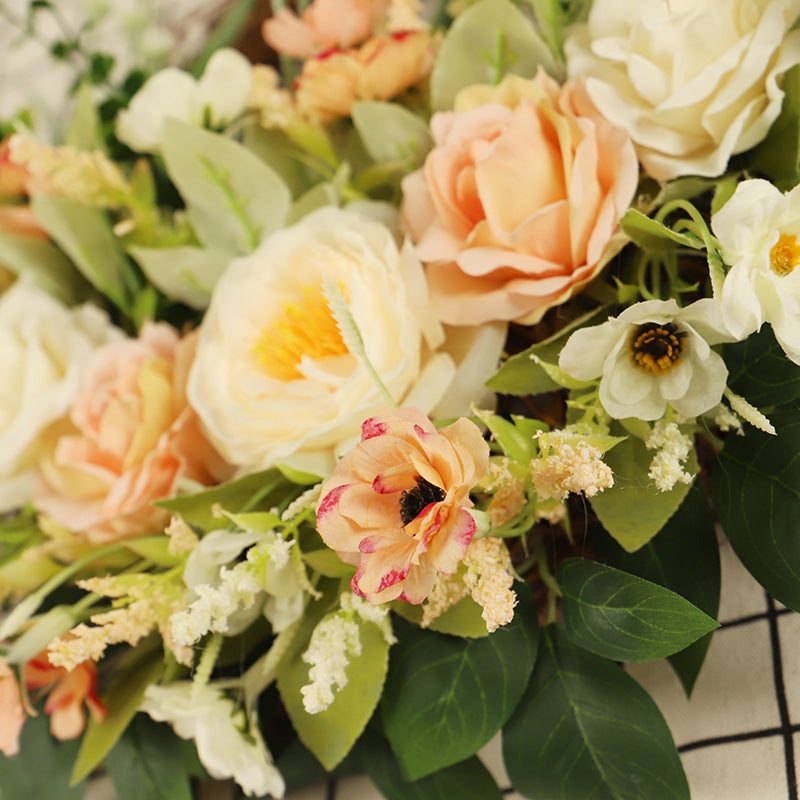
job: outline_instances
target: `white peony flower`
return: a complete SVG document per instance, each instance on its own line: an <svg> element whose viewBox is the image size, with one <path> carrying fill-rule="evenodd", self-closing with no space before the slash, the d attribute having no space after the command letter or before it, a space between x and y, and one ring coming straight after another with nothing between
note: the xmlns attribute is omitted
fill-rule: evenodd
<svg viewBox="0 0 800 800"><path fill-rule="evenodd" d="M702 299L682 309L672 300L653 300L637 303L601 325L580 329L572 334L562 350L559 361L560 368L575 379L588 381L600 377L599 398L606 412L613 418L637 417L646 420L654 420L663 416L668 404L685 417L694 417L716 406L720 401L725 388L728 371L721 357L708 346L731 339L724 327L717 303L710 299Z"/></svg>
<svg viewBox="0 0 800 800"><path fill-rule="evenodd" d="M399 249L388 227L353 211L327 207L313 212L295 225L271 235L253 253L233 261L217 283L201 331L196 357L189 376L187 396L203 422L207 435L230 462L252 472L281 462L323 476L332 471L336 456L358 439L361 422L387 402L359 359L348 350L322 290L325 277L340 287L362 336L367 356L396 402L434 414L440 404L448 415L468 413L469 403L483 393L482 385L495 366L503 343L504 326L485 326L478 334L468 330L466 341L457 328L445 334L430 308L422 267L408 244Z"/></svg>
<svg viewBox="0 0 800 800"><path fill-rule="evenodd" d="M721 295L721 311L723 320L735 338L740 341L759 329L764 322L770 323L776 338L790 359L800 365L800 270L796 269L800 262L800 185L784 194L766 180L754 179L740 182L733 196L712 219L712 228L724 249L724 260L732 267L724 279Z"/></svg>
<svg viewBox="0 0 800 800"><path fill-rule="evenodd" d="M116 120L116 136L136 152L160 152L164 120L169 117L195 125L220 129L244 112L251 87L253 66L240 52L224 47L213 54L199 80L175 67L164 68L150 77L132 99L127 109L120 112Z"/></svg>
<svg viewBox="0 0 800 800"><path fill-rule="evenodd" d="M780 111L784 92L778 86L778 76L800 61L800 31L789 32L800 12L797 0L594 0L587 23L576 28L565 44L569 77L586 76L588 93L597 107L610 121L628 130L636 146L642 165L655 179L666 180L685 174L716 176L723 172L731 155L747 150L762 140Z"/></svg>
<svg viewBox="0 0 800 800"><path fill-rule="evenodd" d="M35 465L44 443L47 428L66 414L81 385L84 366L97 347L122 335L99 308L88 304L71 309L66 307L28 280L21 278L0 297L0 373L4 377L0 386L0 512L19 507L30 499Z"/></svg>
<svg viewBox="0 0 800 800"><path fill-rule="evenodd" d="M151 685L147 689L139 709L157 721L169 723L180 738L194 740L200 761L211 776L218 779L232 778L247 795L282 797L285 790L284 780L272 761L255 720L248 719L246 713L212 684L200 685L185 681L178 681L166 686Z"/></svg>

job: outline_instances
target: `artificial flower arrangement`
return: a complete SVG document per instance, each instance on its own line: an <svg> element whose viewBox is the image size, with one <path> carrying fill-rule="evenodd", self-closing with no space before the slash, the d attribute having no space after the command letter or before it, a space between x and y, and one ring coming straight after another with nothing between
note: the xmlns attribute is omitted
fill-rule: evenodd
<svg viewBox="0 0 800 800"><path fill-rule="evenodd" d="M0 151L0 261L6 270L0 302L0 537L0 592L7 608L0 624L0 780L4 798L80 796L86 778L102 766L122 799L189 798L193 777L233 778L245 795L279 797L300 778L344 770L365 770L387 798L502 797L476 752L502 730L504 764L516 791L527 797L687 798L690 792L668 728L650 697L617 663L667 657L690 694L710 642L719 600L718 524L747 568L780 602L800 610L800 557L794 522L800 515L800 270L800 8L800 0L727 2L484 0L451 3L426 15L404 0L315 0L264 19L263 36L279 57L280 71L220 46L192 72L172 66L126 79L97 110L95 97L113 62L107 59L76 88L73 117L63 144L39 142L21 119L11 121Z"/></svg>

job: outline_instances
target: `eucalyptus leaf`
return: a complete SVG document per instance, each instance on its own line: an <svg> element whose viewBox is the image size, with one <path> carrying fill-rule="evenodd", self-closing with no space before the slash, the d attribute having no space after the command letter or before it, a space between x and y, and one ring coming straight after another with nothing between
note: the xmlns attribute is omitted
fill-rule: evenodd
<svg viewBox="0 0 800 800"><path fill-rule="evenodd" d="M532 78L540 65L551 75L558 75L559 71L546 44L538 34L530 20L508 0L479 0L456 18L442 41L430 79L431 104L434 111L451 110L458 91L472 84L497 84L504 74L510 73Z"/></svg>
<svg viewBox="0 0 800 800"><path fill-rule="evenodd" d="M191 800L192 796L189 775L182 763L182 748L180 742L168 725L156 723L144 714L137 714L108 754L105 762L108 773L120 800Z"/></svg>
<svg viewBox="0 0 800 800"><path fill-rule="evenodd" d="M700 483L695 482L681 506L656 537L634 553L627 553L604 530L598 530L593 542L594 555L600 561L659 584L675 591L715 619L719 609L721 580L719 550L714 522L705 494ZM681 681L687 696L691 693L710 644L712 634L708 634L684 650L669 657L669 661Z"/></svg>
<svg viewBox="0 0 800 800"><path fill-rule="evenodd" d="M291 196L288 187L277 173L244 146L220 134L213 133L169 117L165 122L163 154L168 172L187 204L189 217L198 237L206 247L236 254L248 254L269 234L284 226L291 204Z"/></svg>
<svg viewBox="0 0 800 800"><path fill-rule="evenodd" d="M633 552L652 539L680 506L690 487L683 483L677 483L672 490L665 492L659 491L647 475L655 451L648 450L640 439L631 436L611 449L603 458L614 473L614 485L591 498L589 502L602 525L625 550ZM696 457L693 450L686 468L691 474L697 470Z"/></svg>
<svg viewBox="0 0 800 800"><path fill-rule="evenodd" d="M503 752L505 765L515 789L526 797L553 800L575 800L580 797L600 800L689 800L689 788L671 734L656 704L639 684L617 665L572 644L561 626L552 625L544 629L535 671L525 694L503 732Z"/></svg>
<svg viewBox="0 0 800 800"><path fill-rule="evenodd" d="M123 311L130 311L136 285L131 266L112 230L105 213L63 196L39 193L33 196L31 204L36 217L52 238L66 253L83 276Z"/></svg>
<svg viewBox="0 0 800 800"><path fill-rule="evenodd" d="M351 110L351 117L368 153L375 162L390 162L399 160L405 163L407 171L420 166L434 144L428 127L421 118L407 109L394 103L378 101L361 101L355 103Z"/></svg>
<svg viewBox="0 0 800 800"><path fill-rule="evenodd" d="M384 730L406 778L413 781L456 763L473 754L494 736L511 714L525 689L535 661L538 640L537 607L526 584L516 583L515 588L519 598L513 621L485 638L463 639L421 630L406 624L397 626L398 646L393 650L389 674L381 706Z"/></svg>
<svg viewBox="0 0 800 800"><path fill-rule="evenodd" d="M562 593L564 624L568 636L574 644L598 655L617 661L651 661L678 652L719 626L717 622L678 594L660 585L588 559L570 558L561 563L557 573L557 580Z"/></svg>
<svg viewBox="0 0 800 800"><path fill-rule="evenodd" d="M415 781L407 782L387 742L383 738L371 733L364 741L362 757L365 769L386 800L483 800L502 800L503 795L488 770L476 756L472 757Z"/></svg>
<svg viewBox="0 0 800 800"><path fill-rule="evenodd" d="M154 248L132 245L126 249L137 262L149 280L169 298L186 304L196 309L204 309L208 306L214 286L233 258L229 252L217 249L208 249L186 245L177 247Z"/></svg>
<svg viewBox="0 0 800 800"><path fill-rule="evenodd" d="M797 521L800 516L800 407L794 403L771 412L770 417L777 430L777 436L769 436L753 428L747 427L744 436L733 436L729 438L712 473L711 496L723 530L742 563L774 598L796 611L800 611L800 538L797 531Z"/></svg>
<svg viewBox="0 0 800 800"><path fill-rule="evenodd" d="M330 182L322 182L305 192L293 205L287 219L287 224L294 224L310 213L325 206L338 205L340 200L340 195L336 186Z"/></svg>
<svg viewBox="0 0 800 800"><path fill-rule="evenodd" d="M303 160L304 152L289 140L284 132L276 129L267 129L256 122L244 127L244 143L247 149L277 173L289 188L293 196L299 197L319 183L319 175L306 165Z"/></svg>

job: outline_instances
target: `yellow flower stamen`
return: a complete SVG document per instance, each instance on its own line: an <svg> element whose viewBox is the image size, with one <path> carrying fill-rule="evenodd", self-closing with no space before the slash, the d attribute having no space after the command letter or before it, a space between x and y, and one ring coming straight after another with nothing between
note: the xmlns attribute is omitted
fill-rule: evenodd
<svg viewBox="0 0 800 800"><path fill-rule="evenodd" d="M304 287L302 301L287 303L282 310L282 314L272 321L262 332L252 351L258 364L270 375L280 380L288 381L304 377L298 368L304 356L313 359L346 354L347 349L320 286Z"/></svg>
<svg viewBox="0 0 800 800"><path fill-rule="evenodd" d="M683 340L687 333L678 331L677 326L673 323L660 324L656 323L647 323L637 327L631 336L630 347L633 362L639 368L650 374L657 375L668 373L680 360L683 349Z"/></svg>
<svg viewBox="0 0 800 800"><path fill-rule="evenodd" d="M775 245L770 249L770 267L772 271L781 277L789 276L800 262L800 246L797 241L797 235L792 235L782 234Z"/></svg>

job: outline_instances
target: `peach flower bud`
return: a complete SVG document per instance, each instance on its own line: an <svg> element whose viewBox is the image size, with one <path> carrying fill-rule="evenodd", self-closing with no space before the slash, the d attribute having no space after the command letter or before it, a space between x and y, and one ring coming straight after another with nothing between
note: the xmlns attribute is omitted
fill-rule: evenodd
<svg viewBox="0 0 800 800"><path fill-rule="evenodd" d="M83 706L84 701L95 721L101 721L107 716L107 709L97 695L97 677L95 664L91 661L84 661L72 670L54 666L49 662L46 651L28 661L23 670L25 686L29 690L43 689L50 691L44 710L50 717L50 729L53 736L60 741L77 738L84 730L86 718Z"/></svg>
<svg viewBox="0 0 800 800"><path fill-rule="evenodd" d="M402 408L366 420L362 425L361 441L339 461L331 477L323 484L317 511L317 527L325 543L348 562L359 565L350 587L373 604L400 598L419 605L431 591L438 574L452 574L465 555L476 529L469 492L488 470L489 449L478 428L464 417L438 432L426 416L416 408Z"/></svg>
<svg viewBox="0 0 800 800"><path fill-rule="evenodd" d="M423 80L433 65L436 40L424 31L405 31L372 38L358 49L328 51L305 62L302 73L295 82L297 108L305 116L315 121L325 122L349 115L353 104L358 100L388 100Z"/></svg>
<svg viewBox="0 0 800 800"><path fill-rule="evenodd" d="M594 108L581 82L569 82L561 87L541 70L533 81L508 75L498 87L473 86L458 95L454 112L436 113L430 122L435 143L422 168L403 179L403 215L421 260L428 263L427 274L435 307L444 323L477 325L490 320L513 320L531 325L540 319L548 308L566 301L596 275L618 248L618 221L628 207L636 188L639 167L628 134L603 118Z"/></svg>
<svg viewBox="0 0 800 800"><path fill-rule="evenodd" d="M348 48L361 43L373 34L388 5L388 0L314 0L299 17L287 8L278 9L272 17L265 20L262 26L262 35L268 45L278 52L296 58L305 59L317 52L333 48Z"/></svg>
<svg viewBox="0 0 800 800"><path fill-rule="evenodd" d="M20 689L14 672L5 660L0 656L0 751L6 756L16 755L19 751L19 736L25 720L25 713L22 701Z"/></svg>
<svg viewBox="0 0 800 800"><path fill-rule="evenodd" d="M44 459L34 495L36 507L68 529L85 533L92 541L109 541L152 533L167 524L169 513L152 505L154 501L174 495L180 480L186 478L209 486L221 472L221 460L200 431L196 415L188 405L185 393L186 375L194 357L196 334L182 338L166 323L146 323L138 339L127 339L98 349L87 366L83 388L71 407L71 422L75 429L58 436L51 458Z"/></svg>

